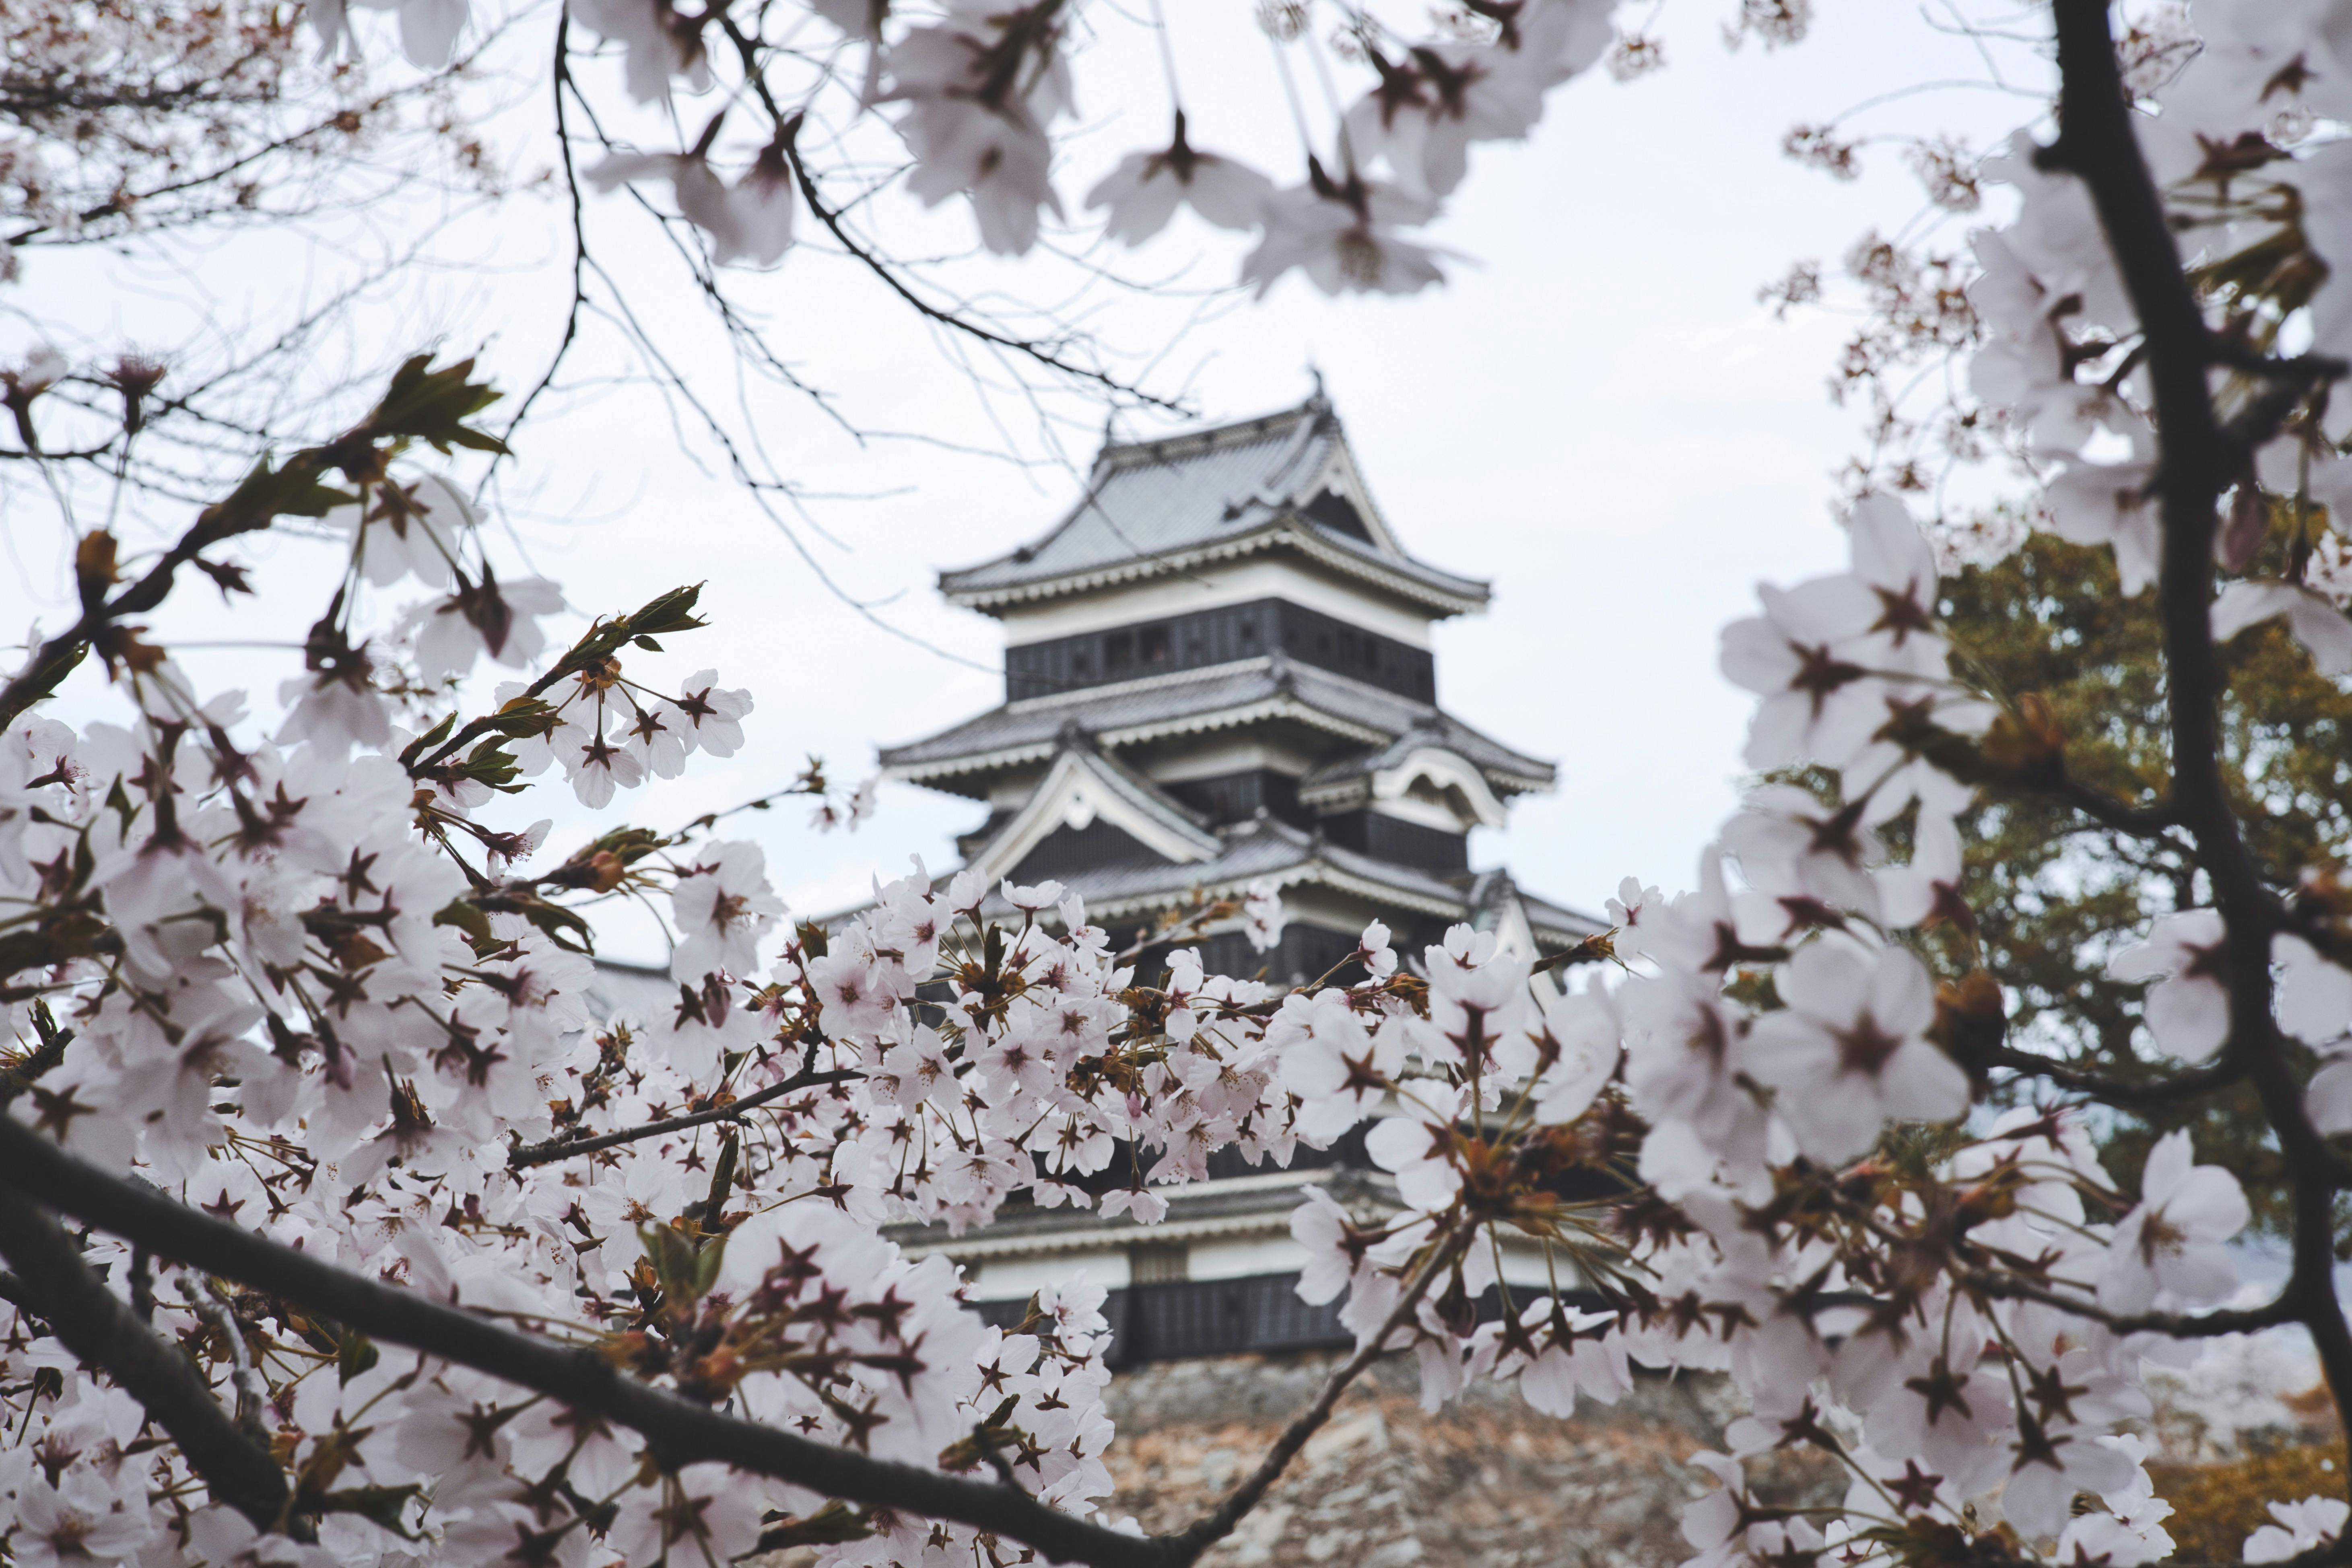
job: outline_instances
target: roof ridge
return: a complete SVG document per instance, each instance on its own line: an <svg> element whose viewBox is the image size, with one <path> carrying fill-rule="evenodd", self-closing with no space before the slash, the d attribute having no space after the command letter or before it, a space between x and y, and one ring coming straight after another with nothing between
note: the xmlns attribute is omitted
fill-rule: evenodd
<svg viewBox="0 0 2352 1568"><path fill-rule="evenodd" d="M1155 453L1168 458L1192 456L1229 447L1247 445L1289 433L1303 417L1333 414L1328 399L1318 392L1297 405L1201 429L1185 430L1141 440L1105 443L1098 450L1093 466L1096 471L1115 461L1132 463L1154 460Z"/></svg>

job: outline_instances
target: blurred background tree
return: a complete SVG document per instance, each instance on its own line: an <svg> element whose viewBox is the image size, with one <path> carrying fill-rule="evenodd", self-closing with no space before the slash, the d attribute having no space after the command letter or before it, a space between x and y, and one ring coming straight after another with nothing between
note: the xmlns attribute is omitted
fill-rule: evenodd
<svg viewBox="0 0 2352 1568"><path fill-rule="evenodd" d="M2008 989L2011 1046L2116 1081L2147 1082L2160 1071L2138 1044L2139 989L2104 977L2114 932L2143 930L2155 916L2210 901L2183 845L2097 826L2069 808L2042 799L1980 803L1963 823L1967 899L1980 926L1984 964ZM1966 566L1945 580L1944 615L1997 689L2015 698L2039 693L2063 733L2067 769L2084 783L2131 805L2155 805L2168 791L2168 761L2150 740L2164 733L2158 624L2147 601L2122 598L2110 554L2037 531L1995 564ZM2251 844L2265 869L2339 863L2352 837L2352 694L2321 673L2275 619L2249 629L2224 647L2231 688L2224 712L2230 786L2244 803ZM2151 1141L2178 1126L2191 1126L2200 1156L2239 1173L2264 1228L2279 1231L2284 1217L2279 1154L2267 1140L2252 1092L2242 1084L2190 1106L2149 1105L2101 1129L2113 1169L2138 1170Z"/></svg>

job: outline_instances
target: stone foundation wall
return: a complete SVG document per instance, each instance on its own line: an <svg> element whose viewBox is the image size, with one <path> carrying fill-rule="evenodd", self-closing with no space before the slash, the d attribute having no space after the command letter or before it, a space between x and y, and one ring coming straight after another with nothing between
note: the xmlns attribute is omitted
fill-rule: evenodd
<svg viewBox="0 0 2352 1568"><path fill-rule="evenodd" d="M1717 1380L1644 1376L1616 1407L1585 1405L1567 1422L1539 1415L1512 1393L1480 1384L1434 1415L1422 1412L1413 1363L1393 1358L1358 1383L1256 1511L1203 1561L1213 1568L1332 1566L1339 1568L1672 1568L1692 1554L1678 1532L1681 1507L1712 1485L1682 1463L1693 1451L1719 1446L1723 1424L1737 1414ZM1117 1377L1107 1398L1119 1434L1108 1460L1118 1489L1106 1510L1112 1518L1130 1513L1155 1533L1188 1523L1253 1468L1293 1415L1310 1402L1335 1357L1236 1357L1158 1363ZM1802 1461L1786 1462L1758 1489L1810 1490L1823 1479Z"/></svg>
<svg viewBox="0 0 2352 1568"><path fill-rule="evenodd" d="M1678 1531L1682 1507L1713 1484L1683 1462L1696 1450L1720 1447L1723 1426L1738 1414L1733 1393L1719 1378L1643 1376L1615 1407L1585 1404L1566 1422L1534 1412L1513 1392L1478 1384L1434 1415L1420 1409L1418 1376L1411 1358L1391 1358L1358 1381L1256 1510L1202 1560L1203 1568L1672 1568L1694 1554ZM1118 1434L1107 1460L1118 1489L1104 1510L1110 1519L1132 1515L1152 1533L1181 1528L1209 1510L1261 1459L1288 1421L1312 1401L1339 1355L1308 1353L1207 1358L1155 1363L1118 1374L1106 1394ZM1815 1455L1774 1455L1747 1464L1751 1487L1768 1500L1822 1502L1843 1495L1843 1481ZM758 1560L759 1568L805 1568L815 1553L803 1548Z"/></svg>

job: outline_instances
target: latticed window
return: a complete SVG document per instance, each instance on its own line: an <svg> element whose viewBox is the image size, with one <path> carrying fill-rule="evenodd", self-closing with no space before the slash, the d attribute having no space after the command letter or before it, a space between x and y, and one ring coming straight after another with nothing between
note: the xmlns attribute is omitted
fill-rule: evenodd
<svg viewBox="0 0 2352 1568"><path fill-rule="evenodd" d="M1182 1243L1150 1243L1135 1245L1129 1248L1129 1276L1132 1283L1139 1285L1181 1281L1188 1279L1188 1248Z"/></svg>

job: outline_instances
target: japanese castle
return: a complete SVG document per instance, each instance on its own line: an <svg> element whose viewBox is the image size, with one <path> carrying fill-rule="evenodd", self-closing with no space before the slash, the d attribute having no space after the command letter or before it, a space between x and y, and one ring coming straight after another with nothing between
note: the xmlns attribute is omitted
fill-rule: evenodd
<svg viewBox="0 0 2352 1568"><path fill-rule="evenodd" d="M958 847L993 883L1057 880L1121 946L1195 900L1239 900L1262 879L1279 887L1285 924L1276 947L1258 953L1234 921L1196 942L1209 971L1305 984L1346 960L1370 920L1385 921L1407 962L1460 921L1494 931L1503 948L1530 959L1574 944L1601 925L1520 889L1505 870L1471 868L1470 829L1503 826L1512 797L1554 787L1555 767L1478 731L1439 707L1431 626L1486 607L1490 587L1408 554L1372 499L1344 429L1320 388L1299 407L1163 440L1104 445L1078 501L1037 542L939 579L947 601L998 618L1007 633L1003 703L946 731L880 752L887 775L985 804L986 816ZM1170 1215L1150 1228L1078 1210L1008 1210L994 1226L963 1237L910 1229L898 1238L910 1252L945 1252L965 1267L982 1311L1009 1323L1036 1287L1080 1271L1110 1289L1115 1364L1191 1355L1314 1349L1351 1341L1334 1310L1300 1302L1289 1215L1308 1181L1367 1216L1395 1205L1391 1180L1364 1159L1360 1136L1323 1153L1301 1149L1291 1169L1252 1169L1229 1152L1213 1163L1211 1181L1169 1190ZM1541 1260L1505 1258L1507 1278L1543 1280Z"/></svg>
<svg viewBox="0 0 2352 1568"><path fill-rule="evenodd" d="M1431 626L1486 605L1489 587L1407 554L1371 499L1342 426L1321 392L1297 408L1215 429L1103 447L1077 503L1040 541L939 580L949 603L999 618L1007 639L1004 703L936 735L880 752L887 775L985 803L988 815L958 846L991 882L1058 880L1120 942L1166 910L1202 899L1237 899L1262 879L1280 887L1286 922L1278 947L1257 954L1236 927L1199 942L1209 971L1303 983L1346 959L1370 920L1387 921L1399 952L1416 953L1454 922L1471 921L1528 957L1575 943L1594 922L1521 890L1504 871L1470 868L1469 830L1502 826L1512 796L1554 786L1555 768L1479 732L1438 707Z"/></svg>
<svg viewBox="0 0 2352 1568"><path fill-rule="evenodd" d="M948 602L999 618L1008 639L1003 703L934 736L881 751L887 775L984 804L986 815L958 848L993 885L1061 882L1121 947L1155 930L1164 912L1242 897L1263 879L1279 888L1285 924L1276 946L1259 953L1234 918L1194 941L1209 971L1301 984L1344 963L1369 921L1385 921L1405 963L1465 921L1528 959L1571 946L1602 926L1469 863L1470 829L1502 826L1512 797L1554 787L1555 767L1475 731L1438 706L1431 626L1486 605L1489 586L1408 555L1372 500L1342 426L1321 390L1299 407L1157 441L1106 444L1075 507L1036 542L939 579ZM893 1230L909 1254L945 1253L965 1268L975 1306L992 1321L1015 1322L1036 1288L1080 1273L1110 1289L1114 1366L1186 1356L1317 1350L1352 1342L1331 1307L1302 1303L1289 1218L1303 1183L1318 1184L1366 1220L1396 1208L1392 1180L1365 1159L1360 1131L1327 1152L1301 1148L1289 1169L1251 1168L1230 1150L1212 1159L1210 1181L1166 1190L1168 1217L1150 1227L1082 1210L1010 1206L990 1227L961 1237L923 1226ZM625 1005L643 993L675 1001L666 974L606 964L604 988ZM1504 1249L1503 1275L1513 1283L1542 1284L1544 1262Z"/></svg>

